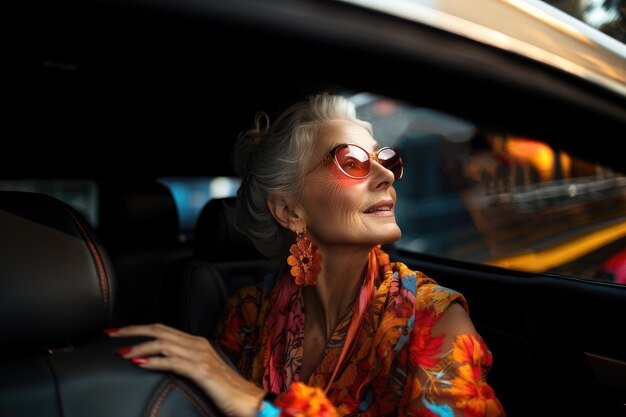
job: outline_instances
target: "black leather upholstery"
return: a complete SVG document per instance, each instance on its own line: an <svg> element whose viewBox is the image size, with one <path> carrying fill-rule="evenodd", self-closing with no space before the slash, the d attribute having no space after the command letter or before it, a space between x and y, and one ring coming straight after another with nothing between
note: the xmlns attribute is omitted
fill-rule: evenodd
<svg viewBox="0 0 626 417"><path fill-rule="evenodd" d="M194 232L195 240L193 244L194 255L176 262L168 274L161 300L161 321L188 332L208 338L212 338L229 295L240 288L260 282L266 274L278 272L284 262L267 258L258 252L249 239L234 228L234 209L236 202L236 197L210 200L201 213Z"/></svg>
<svg viewBox="0 0 626 417"><path fill-rule="evenodd" d="M235 229L234 224L235 219L236 197L225 197L227 198L212 199L205 205L198 218L194 233L193 250L195 256L213 262L224 262L245 259L266 259L246 236Z"/></svg>
<svg viewBox="0 0 626 417"><path fill-rule="evenodd" d="M104 182L99 184L99 227L98 232L100 237L107 248L120 248L154 246L169 244L177 241L179 230L179 221L175 201L169 189L164 185L153 180L133 182Z"/></svg>
<svg viewBox="0 0 626 417"><path fill-rule="evenodd" d="M106 253L86 223L75 210L55 199L42 194L18 192L1 192L0 197L0 318L0 331L3 349L21 348L38 344L62 342L72 335L93 332L111 324L115 289L112 269Z"/></svg>
<svg viewBox="0 0 626 417"><path fill-rule="evenodd" d="M137 343L140 339L109 338L100 332L110 324L115 305L114 293L115 277L106 252L78 213L64 203L43 194L19 192L0 192L0 350L0 417L42 416L65 417L205 416L218 415L209 400L187 381L167 373L151 372L138 368L113 353L117 349Z"/></svg>
<svg viewBox="0 0 626 417"><path fill-rule="evenodd" d="M190 244L178 241L179 225L177 209L172 193L165 185L150 179L131 183L100 183L99 233L109 253L116 272L118 285L116 314L114 318L115 325L119 325L156 322L158 318L158 302L162 282L169 268L176 260L190 256L192 252Z"/></svg>

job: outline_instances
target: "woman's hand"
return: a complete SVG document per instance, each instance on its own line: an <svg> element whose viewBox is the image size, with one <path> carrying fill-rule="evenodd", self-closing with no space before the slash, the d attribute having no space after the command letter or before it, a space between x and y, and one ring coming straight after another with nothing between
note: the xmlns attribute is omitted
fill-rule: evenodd
<svg viewBox="0 0 626 417"><path fill-rule="evenodd" d="M136 365L148 370L169 371L188 378L204 391L225 414L235 417L254 417L257 412L259 403L265 392L254 384L244 378L225 362L206 339L198 336L194 336L162 324L153 324L149 325L135 325L107 331L111 337L146 336L154 339L131 347L118 350L117 353L124 358L130 360Z"/></svg>

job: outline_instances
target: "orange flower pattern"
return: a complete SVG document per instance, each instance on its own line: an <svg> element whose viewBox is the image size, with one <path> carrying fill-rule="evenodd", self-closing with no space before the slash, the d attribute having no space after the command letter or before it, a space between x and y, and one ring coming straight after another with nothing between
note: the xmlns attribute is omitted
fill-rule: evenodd
<svg viewBox="0 0 626 417"><path fill-rule="evenodd" d="M337 326L327 345L320 363L308 381L300 381L299 370L303 355L305 313L300 286L295 284L288 271L278 276L269 277L264 284L243 289L231 297L218 328L217 342L245 376L269 391L283 393L276 399L285 416L343 415L379 416L394 414L399 416L446 417L458 416L477 417L503 417L506 413L486 379L492 363L492 356L480 335L469 333L447 334L442 318L451 304L456 301L467 311L466 301L461 294L441 286L421 272L412 271L403 263L390 261L385 253L377 246L375 253L379 270L375 282L375 293L369 304L353 343L332 380L353 313L349 311ZM330 404L334 409L329 411L324 404ZM324 387L329 387L324 396Z"/></svg>
<svg viewBox="0 0 626 417"><path fill-rule="evenodd" d="M330 402L321 389L316 387L310 387L303 383L299 382L294 382L286 392L276 398L275 405L281 409L280 417L305 417L309 416L324 417L336 417L337 413L336 409Z"/></svg>
<svg viewBox="0 0 626 417"><path fill-rule="evenodd" d="M291 245L290 250L291 255L287 259L288 265L291 265L290 273L295 279L296 285L315 285L317 275L320 271L320 266L322 258L316 247L309 238L303 236L298 238L296 244Z"/></svg>

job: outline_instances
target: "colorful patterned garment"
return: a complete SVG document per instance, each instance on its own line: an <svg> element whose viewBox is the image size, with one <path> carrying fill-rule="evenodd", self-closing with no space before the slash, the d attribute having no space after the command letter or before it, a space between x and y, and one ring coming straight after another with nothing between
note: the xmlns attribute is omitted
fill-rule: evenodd
<svg viewBox="0 0 626 417"><path fill-rule="evenodd" d="M504 410L485 379L493 361L491 354L479 334L446 332L447 322L453 327L455 321L446 319L444 313L453 302L457 302L467 311L466 301L461 294L441 286L422 273L413 271L401 262L390 263L387 255L377 246L370 255L368 274L373 270L374 294L361 318L351 310L340 322L326 347L322 360L308 381L299 381L299 368L302 361L305 316L301 286L296 286L288 272L257 286L244 288L230 298L223 319L218 327L217 342L245 377L257 383L268 391L281 393L276 402L283 407L283 415L346 415L381 416L389 414L404 416L505 416ZM352 317L362 321L343 360L339 360ZM319 412L328 401L336 408L330 412ZM308 393L307 402L302 400L298 393ZM310 403L306 410L295 403ZM430 331L441 320L442 325L436 326L437 332Z"/></svg>

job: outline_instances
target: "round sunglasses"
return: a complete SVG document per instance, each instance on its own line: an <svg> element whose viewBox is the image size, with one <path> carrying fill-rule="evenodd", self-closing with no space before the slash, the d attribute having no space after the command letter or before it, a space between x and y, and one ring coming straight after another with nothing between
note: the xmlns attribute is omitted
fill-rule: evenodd
<svg viewBox="0 0 626 417"><path fill-rule="evenodd" d="M390 147L384 147L380 149L375 153L371 154L361 147L354 144L342 144L333 148L320 162L307 172L307 175L318 167L324 165L330 158L334 159L335 163L342 173L351 178L356 179L363 179L369 176L371 169L371 159L376 160L379 164L393 173L395 181L401 179L403 174L403 164L402 159L398 151Z"/></svg>

